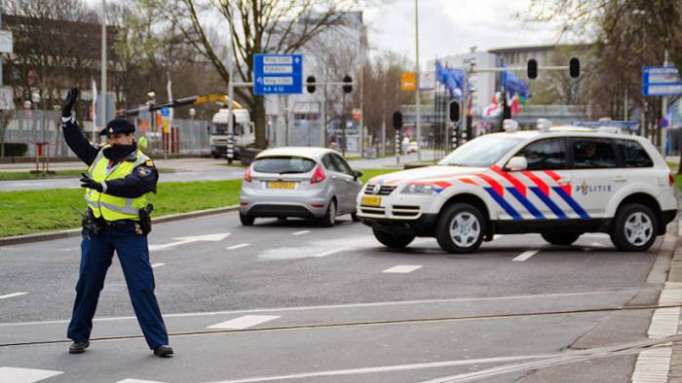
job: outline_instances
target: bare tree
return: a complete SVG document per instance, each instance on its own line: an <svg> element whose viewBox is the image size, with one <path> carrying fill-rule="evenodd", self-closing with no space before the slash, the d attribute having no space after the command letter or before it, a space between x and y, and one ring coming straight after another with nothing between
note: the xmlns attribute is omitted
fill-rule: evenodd
<svg viewBox="0 0 682 383"><path fill-rule="evenodd" d="M166 6L168 18L201 53L213 64L225 83L236 80L230 78L227 66L220 54L220 46L232 46L232 55L235 59L238 76L246 81L251 81L254 67L254 55L260 53L291 53L296 51L322 31L336 27L342 20L343 14L355 4L357 0L174 0L173 4ZM256 147L261 148L266 147L264 98L260 96L255 96L250 88L236 88L236 96L245 102L252 112L256 129ZM211 19L210 15L218 15L227 26L228 34L222 34L222 41L211 41L210 37Z"/></svg>

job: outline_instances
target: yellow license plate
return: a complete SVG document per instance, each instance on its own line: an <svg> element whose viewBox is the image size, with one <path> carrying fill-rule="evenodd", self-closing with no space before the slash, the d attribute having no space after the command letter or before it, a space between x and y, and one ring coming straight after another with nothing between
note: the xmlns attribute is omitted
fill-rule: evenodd
<svg viewBox="0 0 682 383"><path fill-rule="evenodd" d="M361 204L367 206L380 207L381 205L382 199L381 197L373 196L363 196L361 202Z"/></svg>
<svg viewBox="0 0 682 383"><path fill-rule="evenodd" d="M267 185L269 189L295 189L296 182L268 182Z"/></svg>

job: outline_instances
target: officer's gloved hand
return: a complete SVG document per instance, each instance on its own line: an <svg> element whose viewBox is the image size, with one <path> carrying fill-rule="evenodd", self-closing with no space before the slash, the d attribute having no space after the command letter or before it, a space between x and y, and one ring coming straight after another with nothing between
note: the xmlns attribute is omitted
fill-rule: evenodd
<svg viewBox="0 0 682 383"><path fill-rule="evenodd" d="M99 183L94 180L84 173L82 173L82 178L80 179L81 185L81 187L86 188L88 188L96 190L99 192L101 192L105 189L103 183Z"/></svg>
<svg viewBox="0 0 682 383"><path fill-rule="evenodd" d="M67 118L71 116L73 108L78 98L79 94L79 88L71 88L68 92L62 106L62 117Z"/></svg>

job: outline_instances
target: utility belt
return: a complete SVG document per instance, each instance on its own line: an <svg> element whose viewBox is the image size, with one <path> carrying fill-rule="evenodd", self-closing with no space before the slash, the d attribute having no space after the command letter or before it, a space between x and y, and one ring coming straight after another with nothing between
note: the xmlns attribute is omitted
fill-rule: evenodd
<svg viewBox="0 0 682 383"><path fill-rule="evenodd" d="M138 231L138 227L141 235L148 235L151 231L151 219L150 215L153 209L153 204L148 204L145 208L139 210L140 221L136 221L127 219L114 221L108 221L100 217L100 218L95 217L91 209L88 209L86 214L83 215L82 223L82 227L90 232L95 236L102 232L104 229L123 230L134 227L136 232Z"/></svg>

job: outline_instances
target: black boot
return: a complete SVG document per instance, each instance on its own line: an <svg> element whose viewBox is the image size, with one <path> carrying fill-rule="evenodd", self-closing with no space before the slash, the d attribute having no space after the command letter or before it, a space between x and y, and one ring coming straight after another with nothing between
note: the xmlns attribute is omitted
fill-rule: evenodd
<svg viewBox="0 0 682 383"><path fill-rule="evenodd" d="M173 350L170 346L166 345L162 345L153 349L153 352L155 356L163 358L170 357L174 354Z"/></svg>
<svg viewBox="0 0 682 383"><path fill-rule="evenodd" d="M69 353L72 354L79 354L85 352L85 351L89 346L89 341L85 341L81 342L73 342L69 347Z"/></svg>

